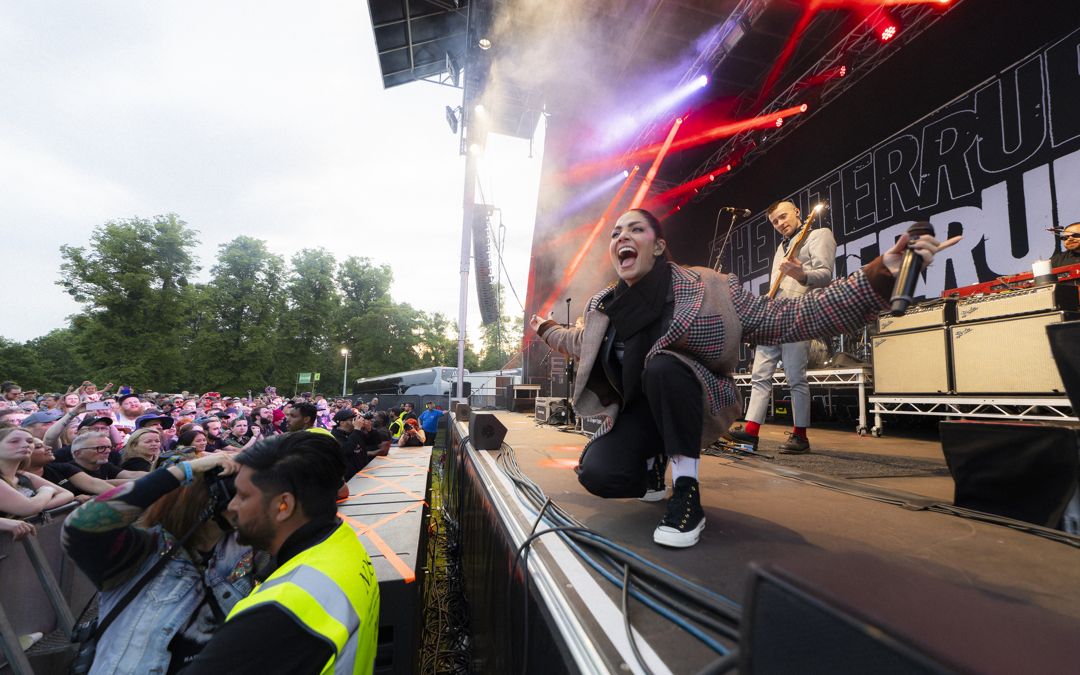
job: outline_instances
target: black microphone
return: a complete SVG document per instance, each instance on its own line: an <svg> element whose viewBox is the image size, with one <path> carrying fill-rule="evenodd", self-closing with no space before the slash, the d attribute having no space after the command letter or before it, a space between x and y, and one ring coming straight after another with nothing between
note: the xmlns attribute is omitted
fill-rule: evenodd
<svg viewBox="0 0 1080 675"><path fill-rule="evenodd" d="M751 215L751 210L743 208L733 207L723 207L719 210L722 212L732 213L744 217Z"/></svg>
<svg viewBox="0 0 1080 675"><path fill-rule="evenodd" d="M924 268L923 258L913 249L913 245L917 239L923 235L934 236L935 232L931 224L927 221L920 221L912 224L908 229L909 241L907 248L903 255L901 266L897 274L895 283L891 298L891 316L902 316L912 301L916 284L920 275Z"/></svg>

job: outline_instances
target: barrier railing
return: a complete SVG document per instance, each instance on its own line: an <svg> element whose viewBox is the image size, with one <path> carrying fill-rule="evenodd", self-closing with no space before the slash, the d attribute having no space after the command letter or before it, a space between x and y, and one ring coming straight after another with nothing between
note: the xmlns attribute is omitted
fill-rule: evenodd
<svg viewBox="0 0 1080 675"><path fill-rule="evenodd" d="M32 658L19 642L19 636L37 633L47 636L51 633L70 634L76 620L71 607L84 607L96 590L63 550L60 539L62 525L67 516L78 504L74 503L24 520L35 524L37 534L17 542L8 535L0 535L0 645L4 662L0 664L0 670L18 675L33 675ZM71 647L58 651L74 653Z"/></svg>

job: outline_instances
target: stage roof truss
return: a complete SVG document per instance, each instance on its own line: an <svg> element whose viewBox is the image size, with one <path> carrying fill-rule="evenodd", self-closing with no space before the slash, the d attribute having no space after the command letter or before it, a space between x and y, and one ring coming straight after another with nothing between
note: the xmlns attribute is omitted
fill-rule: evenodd
<svg viewBox="0 0 1080 675"><path fill-rule="evenodd" d="M748 145L756 149L764 135L771 146L855 84L898 51L903 44L881 45L871 27L879 9L858 25L790 85L775 97L756 114L765 115L806 102L809 93L802 83L842 65L848 66L846 76L825 81L813 95L815 102L805 113L787 118L781 127L764 131L756 130L741 132L727 139L687 177L685 181L691 181L706 174L722 161L733 156L738 149ZM903 43L909 42L940 19L947 10L925 4L891 5L890 10L904 26L896 41ZM694 199L699 200L718 188L731 173L702 187ZM735 169L749 164L763 153L752 150L741 157ZM745 111L754 98L749 91L736 108ZM962 0L954 0L948 9L958 6Z"/></svg>
<svg viewBox="0 0 1080 675"><path fill-rule="evenodd" d="M459 86L460 66L464 61L469 0L368 0L384 88L388 88L415 81L422 80L450 86Z"/></svg>

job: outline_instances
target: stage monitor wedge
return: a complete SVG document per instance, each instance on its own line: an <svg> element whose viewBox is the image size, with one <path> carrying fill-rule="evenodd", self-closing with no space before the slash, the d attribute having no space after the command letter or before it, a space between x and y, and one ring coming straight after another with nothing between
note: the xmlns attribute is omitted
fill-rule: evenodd
<svg viewBox="0 0 1080 675"><path fill-rule="evenodd" d="M478 450L500 450L508 430L497 417L490 413L478 413L474 412L470 418L469 431L470 441L473 447Z"/></svg>

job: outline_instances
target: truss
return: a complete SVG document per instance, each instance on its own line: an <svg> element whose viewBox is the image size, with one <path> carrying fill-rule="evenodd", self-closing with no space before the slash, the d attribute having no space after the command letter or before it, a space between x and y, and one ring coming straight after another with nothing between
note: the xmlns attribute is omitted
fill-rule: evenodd
<svg viewBox="0 0 1080 675"><path fill-rule="evenodd" d="M1022 420L1079 421L1066 397L1040 397L1018 398L1004 397L982 398L942 396L938 397L891 397L871 396L869 400L873 407L872 411L876 416L883 414L914 415L926 415L944 417L968 417Z"/></svg>

